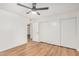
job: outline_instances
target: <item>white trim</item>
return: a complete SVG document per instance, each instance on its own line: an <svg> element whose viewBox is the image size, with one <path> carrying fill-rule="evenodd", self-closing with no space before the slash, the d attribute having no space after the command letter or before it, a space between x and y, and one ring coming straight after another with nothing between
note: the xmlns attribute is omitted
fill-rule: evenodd
<svg viewBox="0 0 79 59"><path fill-rule="evenodd" d="M79 51L79 49L76 50Z"/></svg>

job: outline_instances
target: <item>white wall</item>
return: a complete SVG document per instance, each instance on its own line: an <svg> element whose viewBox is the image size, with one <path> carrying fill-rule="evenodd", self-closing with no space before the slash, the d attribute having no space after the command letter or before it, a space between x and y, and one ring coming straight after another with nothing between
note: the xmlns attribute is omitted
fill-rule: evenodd
<svg viewBox="0 0 79 59"><path fill-rule="evenodd" d="M12 13L2 10L0 10L0 51L1 51L12 48L25 43L27 42L27 32L26 28L27 22L28 24L27 18L25 18L19 15Z"/></svg>
<svg viewBox="0 0 79 59"><path fill-rule="evenodd" d="M76 30L77 36L77 45L78 45L77 49L79 52L79 15L77 18L77 24L76 28L77 26L77 32Z"/></svg>

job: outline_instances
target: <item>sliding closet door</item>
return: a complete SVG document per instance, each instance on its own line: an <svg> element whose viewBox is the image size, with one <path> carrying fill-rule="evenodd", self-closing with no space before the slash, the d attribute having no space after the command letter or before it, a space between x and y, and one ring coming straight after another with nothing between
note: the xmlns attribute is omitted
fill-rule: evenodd
<svg viewBox="0 0 79 59"><path fill-rule="evenodd" d="M50 28L49 23L45 22L41 22L40 25L40 41L44 42L48 42L48 40L52 37L48 36L50 35Z"/></svg>
<svg viewBox="0 0 79 59"><path fill-rule="evenodd" d="M57 45L60 45L60 35L59 37L60 33L59 30L60 32L59 27L59 22L56 20L53 21L47 22L41 22L40 25L40 41L49 43Z"/></svg>
<svg viewBox="0 0 79 59"><path fill-rule="evenodd" d="M75 18L68 18L70 19L65 19L61 20L61 46L72 48L75 48L76 44L76 25Z"/></svg>

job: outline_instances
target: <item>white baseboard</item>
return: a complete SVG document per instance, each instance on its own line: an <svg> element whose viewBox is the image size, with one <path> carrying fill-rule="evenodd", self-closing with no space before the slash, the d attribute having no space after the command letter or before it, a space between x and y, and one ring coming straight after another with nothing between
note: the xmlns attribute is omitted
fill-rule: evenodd
<svg viewBox="0 0 79 59"><path fill-rule="evenodd" d="M79 49L76 50L79 51Z"/></svg>

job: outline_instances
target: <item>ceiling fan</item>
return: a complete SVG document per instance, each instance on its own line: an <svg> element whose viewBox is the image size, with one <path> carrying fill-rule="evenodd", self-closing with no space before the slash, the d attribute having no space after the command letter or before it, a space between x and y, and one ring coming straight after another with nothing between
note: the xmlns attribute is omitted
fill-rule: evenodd
<svg viewBox="0 0 79 59"><path fill-rule="evenodd" d="M41 10L48 10L50 8L46 7L40 8L36 8L37 3L36 5L36 3L32 3L32 8L19 3L17 3L17 5L30 9L32 11L29 11L25 14L28 14L32 12L33 13L38 13L36 14L40 15L40 13L36 11Z"/></svg>

